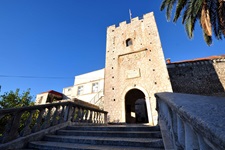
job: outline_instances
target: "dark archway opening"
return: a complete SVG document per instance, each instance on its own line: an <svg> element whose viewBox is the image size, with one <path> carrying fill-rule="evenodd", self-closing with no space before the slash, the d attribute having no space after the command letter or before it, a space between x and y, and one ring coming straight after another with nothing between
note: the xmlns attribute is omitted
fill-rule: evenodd
<svg viewBox="0 0 225 150"><path fill-rule="evenodd" d="M145 100L145 96L143 92L137 89L133 89L129 91L128 91L126 95L125 96L125 101L126 119L126 123L148 123L148 118L146 104Z"/></svg>

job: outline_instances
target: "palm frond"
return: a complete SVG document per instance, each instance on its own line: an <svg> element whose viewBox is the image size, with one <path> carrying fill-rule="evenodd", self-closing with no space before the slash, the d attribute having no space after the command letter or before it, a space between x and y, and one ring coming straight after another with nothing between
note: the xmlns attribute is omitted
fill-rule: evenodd
<svg viewBox="0 0 225 150"><path fill-rule="evenodd" d="M212 29L210 20L209 9L206 3L207 2L204 2L202 7L201 16L200 22L202 26L202 29L205 31L203 32L209 36L212 36Z"/></svg>
<svg viewBox="0 0 225 150"><path fill-rule="evenodd" d="M182 24L184 24L186 20L189 16L189 9L190 5L189 7L190 3L191 2L188 2L185 8L183 9L185 9L184 12L182 20Z"/></svg>
<svg viewBox="0 0 225 150"><path fill-rule="evenodd" d="M186 6L185 11L183 17L182 23L184 23L187 18L192 17L194 18L199 16L200 12L200 11L202 8L202 6L203 0L191 0L191 2L190 0Z"/></svg>
<svg viewBox="0 0 225 150"><path fill-rule="evenodd" d="M186 31L188 35L189 38L193 38L193 33L197 19L199 19L201 7L202 0L197 0L199 1L194 0L190 0L192 1L189 1L185 11L184 14L183 20L183 24L185 24Z"/></svg>
<svg viewBox="0 0 225 150"><path fill-rule="evenodd" d="M173 6L176 2L176 0L170 0L168 3L167 9L166 12L166 16L168 21L170 21L171 17L171 14Z"/></svg>
<svg viewBox="0 0 225 150"><path fill-rule="evenodd" d="M164 0L161 5L160 7L160 11L164 10L168 5L168 2L171 0Z"/></svg>
<svg viewBox="0 0 225 150"><path fill-rule="evenodd" d="M188 20L187 18L185 22L185 26L186 32L187 34L190 39L193 37L192 26L191 28L192 21L191 17L188 17Z"/></svg>
<svg viewBox="0 0 225 150"><path fill-rule="evenodd" d="M196 17L200 14L202 7L202 6L204 2L204 0L192 0L192 5L190 5L194 8L192 10L192 14L195 18Z"/></svg>
<svg viewBox="0 0 225 150"><path fill-rule="evenodd" d="M225 1L223 0L219 0L219 5L218 10L219 20L220 28L224 36L225 36Z"/></svg>
<svg viewBox="0 0 225 150"><path fill-rule="evenodd" d="M209 7L210 17L210 21L212 26L213 32L215 36L218 40L222 39L222 33L220 29L219 18L218 10L219 4L220 3L216 0L217 1L211 1L211 0L207 2L207 4Z"/></svg>
<svg viewBox="0 0 225 150"><path fill-rule="evenodd" d="M207 34L203 32L204 39L208 46L210 46L212 43L212 36L208 36Z"/></svg>
<svg viewBox="0 0 225 150"><path fill-rule="evenodd" d="M225 39L225 0L163 0L160 10L162 10L166 9L166 14L167 20L171 20L172 10L175 4L176 4L175 14L174 15L173 22L177 22L177 21L182 14L182 24L184 24L186 32L189 38L193 38L193 32L195 28L196 22L198 20L200 21L200 25L202 29L204 34L203 35L205 40L208 45L212 45L212 32L214 33L215 37L219 40L223 38L224 37Z"/></svg>
<svg viewBox="0 0 225 150"><path fill-rule="evenodd" d="M174 17L173 22L176 22L180 16L181 12L184 8L186 5L188 1L189 0L178 0L178 2L176 8L175 16Z"/></svg>

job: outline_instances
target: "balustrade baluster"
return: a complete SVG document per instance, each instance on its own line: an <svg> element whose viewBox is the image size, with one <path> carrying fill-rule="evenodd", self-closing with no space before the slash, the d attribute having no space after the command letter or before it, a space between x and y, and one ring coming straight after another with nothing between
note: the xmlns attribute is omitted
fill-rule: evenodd
<svg viewBox="0 0 225 150"><path fill-rule="evenodd" d="M104 115L105 114L101 113L101 123L104 124Z"/></svg>
<svg viewBox="0 0 225 150"><path fill-rule="evenodd" d="M101 120L101 114L102 113L98 112L98 123L102 124L100 123L102 123Z"/></svg>
<svg viewBox="0 0 225 150"><path fill-rule="evenodd" d="M96 113L97 112L93 111L93 123L96 123Z"/></svg>
<svg viewBox="0 0 225 150"><path fill-rule="evenodd" d="M217 148L213 148L209 146L210 145L205 142L208 142L209 144L209 142L203 139L203 137L198 134L197 136L198 140L199 148L201 150L210 150L215 149ZM210 143L211 146L213 144Z"/></svg>
<svg viewBox="0 0 225 150"><path fill-rule="evenodd" d="M75 122L79 122L80 112L80 108L78 107L76 107L75 116L76 114Z"/></svg>
<svg viewBox="0 0 225 150"><path fill-rule="evenodd" d="M100 118L100 122L102 125L103 122L102 115L103 114L99 112Z"/></svg>
<svg viewBox="0 0 225 150"><path fill-rule="evenodd" d="M75 122L76 116L76 107L71 107L72 114L71 115L71 122Z"/></svg>
<svg viewBox="0 0 225 150"><path fill-rule="evenodd" d="M88 122L91 123L93 122L93 112L94 111L90 110L90 114Z"/></svg>
<svg viewBox="0 0 225 150"><path fill-rule="evenodd" d="M98 112L95 112L95 123L98 123Z"/></svg>
<svg viewBox="0 0 225 150"><path fill-rule="evenodd" d="M44 113L45 113L45 109L39 109L39 114L36 122L32 130L32 132L35 132L40 131L41 127L41 125Z"/></svg>
<svg viewBox="0 0 225 150"><path fill-rule="evenodd" d="M178 142L179 145L176 145L182 149L184 149L185 145L185 132L183 123L180 117L177 115L177 128L178 140L179 144Z"/></svg>
<svg viewBox="0 0 225 150"><path fill-rule="evenodd" d="M69 106L68 113L68 118L67 116L68 120L66 121L71 121L73 116L74 115L72 115L75 108L73 105L69 105L68 108Z"/></svg>
<svg viewBox="0 0 225 150"><path fill-rule="evenodd" d="M88 120L89 110L87 109L85 109L85 118L84 122L88 122Z"/></svg>
<svg viewBox="0 0 225 150"><path fill-rule="evenodd" d="M81 120L81 119L82 113L81 115L82 111L81 113L81 109L82 108L78 107L78 122L82 121Z"/></svg>
<svg viewBox="0 0 225 150"><path fill-rule="evenodd" d="M101 122L100 118L101 120L100 116L100 112L97 112L98 115L96 116L98 116L97 119L98 122L96 123L100 124Z"/></svg>
<svg viewBox="0 0 225 150"><path fill-rule="evenodd" d="M51 115L52 111L51 113L52 107L50 107L46 109L48 109L48 112L44 119L44 123L42 124L41 129L45 129L49 127L50 125L50 121Z"/></svg>
<svg viewBox="0 0 225 150"><path fill-rule="evenodd" d="M56 110L54 112L52 121L51 125L53 126L57 124L58 124L58 119L57 119L59 112L58 108L59 110L59 106L56 106L54 110Z"/></svg>
<svg viewBox="0 0 225 150"><path fill-rule="evenodd" d="M29 135L31 133L31 129L30 126L33 120L32 121L33 117L33 114L37 111L35 110L31 110L33 111L29 111L29 116L26 121L25 124L25 126L21 132L20 135L23 136Z"/></svg>
<svg viewBox="0 0 225 150"><path fill-rule="evenodd" d="M5 143L12 140L17 138L19 135L18 128L19 130L20 123L20 119L23 112L21 111L17 112L15 112L15 113L11 115L11 119L7 125L6 124L4 135L3 133L2 143Z"/></svg>
<svg viewBox="0 0 225 150"><path fill-rule="evenodd" d="M188 123L184 123L185 131L185 149L188 150L197 150L199 149L198 144L198 140L196 134L195 134L193 129L190 127Z"/></svg>
<svg viewBox="0 0 225 150"><path fill-rule="evenodd" d="M174 141L175 144L175 140L176 142L178 140L177 133L177 116L175 112L173 110L172 112L172 130L171 135L172 133L171 137L173 137Z"/></svg>
<svg viewBox="0 0 225 150"><path fill-rule="evenodd" d="M84 109L83 108L79 109L81 110L80 122L83 122L84 118Z"/></svg>
<svg viewBox="0 0 225 150"><path fill-rule="evenodd" d="M101 118L102 114L99 112L98 111L99 115L99 123L102 124L102 116Z"/></svg>
<svg viewBox="0 0 225 150"><path fill-rule="evenodd" d="M7 122L4 128L4 130L2 134L1 141L1 143L4 143L4 137L5 139L8 135L8 134L10 131L11 125L12 127L13 119L12 114L10 114L10 116L9 114L7 118L6 116L7 121L6 119Z"/></svg>
<svg viewBox="0 0 225 150"><path fill-rule="evenodd" d="M59 123L63 123L64 122L64 118L65 112L64 113L65 109L64 110L65 106L64 105L59 108L63 107L62 108L60 111L60 116Z"/></svg>

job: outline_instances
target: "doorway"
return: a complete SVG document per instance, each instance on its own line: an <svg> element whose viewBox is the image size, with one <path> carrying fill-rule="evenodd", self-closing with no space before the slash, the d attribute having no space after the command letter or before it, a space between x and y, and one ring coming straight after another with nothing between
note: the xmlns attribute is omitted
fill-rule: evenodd
<svg viewBox="0 0 225 150"><path fill-rule="evenodd" d="M148 118L146 105L145 96L143 92L141 90L137 89L132 89L128 91L125 96L125 101L126 119L126 123L148 123Z"/></svg>

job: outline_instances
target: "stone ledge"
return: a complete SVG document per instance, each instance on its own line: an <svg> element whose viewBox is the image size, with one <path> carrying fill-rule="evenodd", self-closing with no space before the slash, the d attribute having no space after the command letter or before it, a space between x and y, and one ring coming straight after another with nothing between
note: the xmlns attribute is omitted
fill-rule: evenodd
<svg viewBox="0 0 225 150"><path fill-rule="evenodd" d="M204 137L206 138L213 143L219 148L217 149L225 149L225 133L224 135L225 127L225 110L224 112L225 104L225 98L209 96L204 96L187 94L173 93L165 92L163 93L159 93L155 94L156 98L157 98L165 102L174 111L182 118L187 122L192 125L193 129Z"/></svg>

